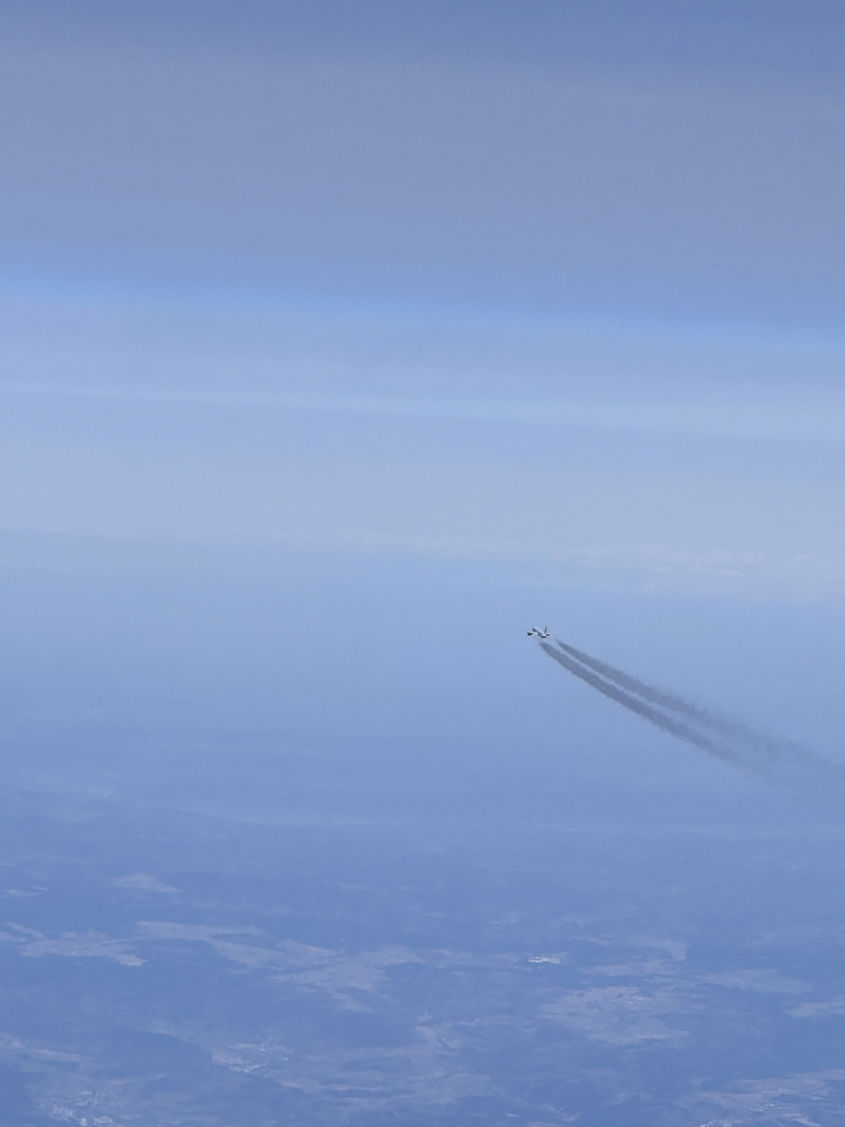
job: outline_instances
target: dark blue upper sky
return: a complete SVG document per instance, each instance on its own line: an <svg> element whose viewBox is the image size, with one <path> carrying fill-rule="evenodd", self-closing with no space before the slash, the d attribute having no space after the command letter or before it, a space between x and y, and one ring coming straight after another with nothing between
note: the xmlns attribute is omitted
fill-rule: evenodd
<svg viewBox="0 0 845 1127"><path fill-rule="evenodd" d="M250 0L236 5L228 1L155 0L143 5L115 5L105 0L82 0L72 5L36 0L29 4L5 4L1 21L6 28L40 39L64 39L69 35L95 42L129 39L151 43L290 51L317 50L400 53L406 57L432 55L472 58L526 59L533 63L588 62L598 65L666 65L714 67L771 68L786 74L837 72L843 16L837 4L819 0L649 0L633 5L622 0L597 0L589 4L560 0L526 0L518 6L506 0L471 0L458 6L443 0L326 0L316 4L286 0Z"/></svg>
<svg viewBox="0 0 845 1127"><path fill-rule="evenodd" d="M128 6L99 4L8 6L4 39L5 262L62 277L81 274L267 286L335 293L515 306L839 324L842 91L837 65L843 30L841 12L826 4L465 4L191 4Z"/></svg>

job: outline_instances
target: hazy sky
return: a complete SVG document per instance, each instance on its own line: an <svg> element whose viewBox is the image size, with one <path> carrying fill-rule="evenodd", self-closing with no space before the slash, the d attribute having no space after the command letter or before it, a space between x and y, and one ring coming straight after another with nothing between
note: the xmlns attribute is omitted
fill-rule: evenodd
<svg viewBox="0 0 845 1127"><path fill-rule="evenodd" d="M33 2L0 11L2 371L0 375L0 512L16 678L59 693L55 654L71 664L94 711L102 663L121 657L170 670L173 699L216 697L234 668L255 671L280 644L282 656L257 696L271 701L273 677L311 693L322 676L371 722L378 708L430 717L449 663L443 631L457 622L462 646L481 620L496 623L485 645L540 618L575 623L577 645L596 635L616 658L645 651L670 676L690 622L736 627L730 650L750 663L771 643L762 623L791 605L816 607L792 625L809 655L845 605L845 335L842 330L845 172L845 12L826 0L608 3L529 2L159 3ZM421 657L406 668L389 655L395 619L426 635ZM374 703L387 666L395 686L389 706ZM368 631L349 682L349 639ZM721 645L714 632L703 644L711 674ZM269 625L295 624L296 639L275 640ZM314 645L312 623L333 635L328 651ZM481 702L485 686L462 675ZM202 679L219 658L219 681Z"/></svg>

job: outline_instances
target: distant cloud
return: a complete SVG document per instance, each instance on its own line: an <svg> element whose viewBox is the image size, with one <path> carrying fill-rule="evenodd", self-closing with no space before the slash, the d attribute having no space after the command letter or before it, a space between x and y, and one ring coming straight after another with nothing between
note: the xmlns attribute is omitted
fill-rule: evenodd
<svg viewBox="0 0 845 1127"><path fill-rule="evenodd" d="M840 997L817 1002L804 1002L787 1011L789 1016L800 1019L818 1019L842 1017L845 1013L845 998Z"/></svg>
<svg viewBox="0 0 845 1127"><path fill-rule="evenodd" d="M726 404L690 399L679 402L627 402L620 400L571 401L510 400L492 397L442 396L433 400L410 395L392 397L363 394L318 394L265 390L217 390L213 388L122 384L105 385L64 383L13 382L8 380L0 382L0 397L156 405L164 407L259 410L361 415L387 418L484 423L495 426L529 426L543 431L562 430L602 431L807 442L845 442L845 411L832 411L830 402L820 402Z"/></svg>
<svg viewBox="0 0 845 1127"><path fill-rule="evenodd" d="M71 958L106 958L126 967L140 967L147 961L136 954L132 947L125 942L95 931L79 932L65 932L53 937L47 937L34 930L13 923L6 925L6 930L0 933L0 943L13 943L22 956L32 958L55 956Z"/></svg>
<svg viewBox="0 0 845 1127"><path fill-rule="evenodd" d="M118 887L136 891L163 894L174 894L179 892L178 888L167 884L149 873L136 873L130 875L114 878L111 883Z"/></svg>

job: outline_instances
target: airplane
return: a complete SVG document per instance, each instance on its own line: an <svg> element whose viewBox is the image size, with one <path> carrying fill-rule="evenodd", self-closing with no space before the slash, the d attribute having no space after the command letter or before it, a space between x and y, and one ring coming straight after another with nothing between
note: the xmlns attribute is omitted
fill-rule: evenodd
<svg viewBox="0 0 845 1127"><path fill-rule="evenodd" d="M550 634L548 627L545 627L543 631L538 630L536 627L532 627L527 633L527 636L536 636L541 639L549 638Z"/></svg>

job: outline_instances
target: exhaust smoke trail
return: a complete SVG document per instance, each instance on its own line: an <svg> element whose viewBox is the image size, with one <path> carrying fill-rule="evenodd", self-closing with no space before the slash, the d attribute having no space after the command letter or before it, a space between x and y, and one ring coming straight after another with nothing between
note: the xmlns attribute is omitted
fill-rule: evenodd
<svg viewBox="0 0 845 1127"><path fill-rule="evenodd" d="M742 757L736 745L740 745L749 751L773 760L778 759L785 765L815 766L830 769L834 766L809 749L789 740L785 740L757 731L741 721L693 703L674 692L651 684L564 642L557 640L558 647L572 659L637 697L669 712L673 712L691 724L707 731L722 735L735 747L737 756Z"/></svg>
<svg viewBox="0 0 845 1127"><path fill-rule="evenodd" d="M553 659L574 675L608 698L647 720L658 728L719 758L750 770L760 771L759 766L746 761L735 749L686 723L653 707L642 698L628 692L602 677L585 665L580 664L575 660L546 642L540 642L541 648Z"/></svg>
<svg viewBox="0 0 845 1127"><path fill-rule="evenodd" d="M604 678L618 685L645 700L678 714L695 723L703 725L727 735L737 735L746 732L745 726L688 701L676 693L650 684L558 639L557 646L572 658L598 673Z"/></svg>

